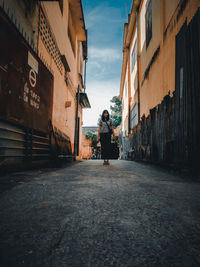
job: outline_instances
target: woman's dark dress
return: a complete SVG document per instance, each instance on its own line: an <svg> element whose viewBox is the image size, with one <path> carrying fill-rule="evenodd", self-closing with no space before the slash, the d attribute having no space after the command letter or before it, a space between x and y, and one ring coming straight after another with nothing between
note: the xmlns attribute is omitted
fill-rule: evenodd
<svg viewBox="0 0 200 267"><path fill-rule="evenodd" d="M109 133L102 133L100 134L101 150L101 158L104 159L110 159L111 155L111 134Z"/></svg>
<svg viewBox="0 0 200 267"><path fill-rule="evenodd" d="M104 159L110 159L111 157L111 135L110 130L112 126L112 120L107 121L107 123L106 123L101 120L99 124L102 128L102 132L100 134L101 150L101 158Z"/></svg>

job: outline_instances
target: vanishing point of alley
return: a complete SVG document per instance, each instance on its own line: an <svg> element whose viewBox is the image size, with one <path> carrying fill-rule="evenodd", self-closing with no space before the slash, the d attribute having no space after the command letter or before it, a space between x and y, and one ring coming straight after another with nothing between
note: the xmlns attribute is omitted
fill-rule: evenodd
<svg viewBox="0 0 200 267"><path fill-rule="evenodd" d="M200 253L199 249L200 237L200 212L199 183L169 172L154 166L128 161L113 160L110 166L103 166L102 161L92 160L73 163L66 167L60 168L52 168L14 173L1 177L0 212L0 266L4 267L27 266L25 267L38 266L44 267L89 266L93 267L110 266L200 266Z"/></svg>

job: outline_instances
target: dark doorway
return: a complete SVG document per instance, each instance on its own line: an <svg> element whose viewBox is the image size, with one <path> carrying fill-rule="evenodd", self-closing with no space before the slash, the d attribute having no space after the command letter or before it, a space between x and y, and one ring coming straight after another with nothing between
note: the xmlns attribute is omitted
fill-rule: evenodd
<svg viewBox="0 0 200 267"><path fill-rule="evenodd" d="M187 41L186 45L187 53L187 71L188 75L187 82L188 108L188 129L189 151L189 159L192 166L198 169L200 148L200 10L199 8L195 15L189 24L187 30Z"/></svg>
<svg viewBox="0 0 200 267"><path fill-rule="evenodd" d="M186 20L176 37L176 47L175 70L175 125L175 157L177 162L184 162L187 158L187 96L186 92L187 76L187 71L186 48L186 42L187 24Z"/></svg>
<svg viewBox="0 0 200 267"><path fill-rule="evenodd" d="M198 167L199 162L200 140L199 138L200 134L200 9L199 9L188 25L186 20L176 37L176 57L175 80L175 142L174 153L177 161L185 162L189 162L192 167Z"/></svg>
<svg viewBox="0 0 200 267"><path fill-rule="evenodd" d="M80 117L78 117L77 133L77 145L76 143L77 147L76 146L77 157L79 154L79 149L80 135Z"/></svg>

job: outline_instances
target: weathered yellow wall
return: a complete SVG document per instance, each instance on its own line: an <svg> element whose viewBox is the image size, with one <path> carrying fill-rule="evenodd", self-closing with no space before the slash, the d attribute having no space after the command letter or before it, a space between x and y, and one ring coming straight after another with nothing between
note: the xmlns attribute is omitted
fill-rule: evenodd
<svg viewBox="0 0 200 267"><path fill-rule="evenodd" d="M152 0L152 38L146 51L145 41L142 48L141 55L141 62L140 69L141 67L140 78L140 106L141 115L148 115L150 110L161 102L163 98L168 92L172 93L175 89L175 39L176 35L179 31L185 21L186 17L188 23L194 15L200 5L200 1L196 0L189 0L185 9L181 15L178 21L176 21L177 13L180 8L176 6L179 1L169 1L165 0L161 1L157 0ZM155 51L160 44L160 52L158 56L150 69L148 78L144 80L143 85L142 82L144 77L144 73ZM145 17L143 15L139 18L143 21L142 24L146 23L145 22ZM168 28L166 38L164 38L164 31Z"/></svg>
<svg viewBox="0 0 200 267"><path fill-rule="evenodd" d="M53 105L52 123L55 126L64 133L69 136L70 139L73 144L74 142L74 138L75 116L75 92L67 88L66 84L54 61L53 60L46 49L42 41L43 40L40 40L39 45L39 50L43 57L51 67L53 71L54 79L53 103ZM71 107L65 108L65 102L70 100L72 104Z"/></svg>
<svg viewBox="0 0 200 267"><path fill-rule="evenodd" d="M44 10L46 10L46 13L50 24L55 36L59 48L61 53L62 54L66 55L67 60L71 70L70 74L72 79L75 86L77 86L77 59L74 54L71 45L70 41L68 37L68 19L69 5L68 0L64 0L63 7L63 16L61 16L60 6L59 8L58 2L51 2L43 3ZM76 35L75 30L76 29L72 29L73 36L74 35ZM75 50L77 49L77 39L76 41Z"/></svg>
<svg viewBox="0 0 200 267"><path fill-rule="evenodd" d="M79 64L79 51L81 54L81 61L83 61L82 52L78 47L77 42L77 38L75 38L75 45L76 53L74 54L72 50L71 43L68 37L68 19L69 5L68 0L64 0L63 11L63 15L61 15L61 11L58 2L43 2L42 7L46 15L58 47L60 51L61 55L65 55L70 68L70 72L69 74L72 84L71 86L66 84L64 80L64 66L61 74L54 61L48 52L43 42L40 37L39 44L39 51L50 66L52 68L54 77L54 89L53 108L53 112L52 119L53 125L69 137L72 145L72 151L74 151L75 122L76 108L76 95L77 89L79 82L78 76ZM81 149L82 129L82 109L79 105L80 129L80 147ZM64 103L67 101L71 101L71 106L66 108ZM75 29L72 29L74 35L76 35Z"/></svg>
<svg viewBox="0 0 200 267"><path fill-rule="evenodd" d="M128 84L128 67L127 65L125 80L123 92L123 98L122 102L123 107L122 118L122 130L124 134L125 130L128 134L128 121L127 117L128 119L129 109L129 101Z"/></svg>
<svg viewBox="0 0 200 267"><path fill-rule="evenodd" d="M83 159L90 159L92 155L92 147L91 149L92 140L88 139L90 140L86 139L86 134L83 134L82 137L82 152L81 154Z"/></svg>
<svg viewBox="0 0 200 267"><path fill-rule="evenodd" d="M137 90L137 60L136 62L133 71L132 68L132 55L134 47L137 41L137 30L135 30L133 37L131 41L130 50L130 66L131 64L130 69L130 73L131 71L130 78L130 84L131 88L130 93L131 100L130 105L131 110L133 106L134 106L135 102L135 94Z"/></svg>
<svg viewBox="0 0 200 267"><path fill-rule="evenodd" d="M141 1L141 2L139 14L140 28L140 54L141 52L142 51L145 44L146 35L145 34L145 16L146 8L147 0L145 0Z"/></svg>
<svg viewBox="0 0 200 267"><path fill-rule="evenodd" d="M177 7L180 1L181 0L175 0L171 1L167 0L162 0L163 4L164 16L164 30L165 30Z"/></svg>

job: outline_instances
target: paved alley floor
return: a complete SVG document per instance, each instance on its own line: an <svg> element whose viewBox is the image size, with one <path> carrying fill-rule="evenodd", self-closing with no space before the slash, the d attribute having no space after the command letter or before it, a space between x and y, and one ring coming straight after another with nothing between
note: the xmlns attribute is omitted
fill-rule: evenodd
<svg viewBox="0 0 200 267"><path fill-rule="evenodd" d="M133 266L200 266L200 183L176 176L154 166L126 161L112 161L110 166L103 166L101 161L95 160L91 161L84 161L62 168L29 171L0 176L0 267L13 267L17 266L34 267L69 267L101 267L118 266L122 267Z"/></svg>

